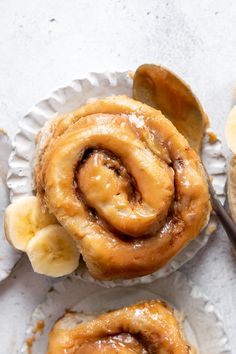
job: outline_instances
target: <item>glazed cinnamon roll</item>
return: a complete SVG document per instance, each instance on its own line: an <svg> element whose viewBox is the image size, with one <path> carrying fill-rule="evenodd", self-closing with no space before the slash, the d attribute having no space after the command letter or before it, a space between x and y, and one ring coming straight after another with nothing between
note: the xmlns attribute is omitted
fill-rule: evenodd
<svg viewBox="0 0 236 354"><path fill-rule="evenodd" d="M208 190L199 157L189 146L186 140L176 129L171 122L164 117L161 112L125 96L114 96L88 103L74 112L55 119L38 136L38 149L34 172L36 193L78 244L89 271L93 277L100 279L130 278L150 274L164 265L191 240L197 236L207 221L210 209Z"/></svg>
<svg viewBox="0 0 236 354"><path fill-rule="evenodd" d="M175 317L173 311L163 302L156 300L146 302L104 314L94 319L77 313L69 313L56 322L49 336L48 354L61 354L76 354L99 353L107 354L118 353L129 353L146 354L150 353L175 354L188 354L192 353L191 348L185 340L179 323Z"/></svg>

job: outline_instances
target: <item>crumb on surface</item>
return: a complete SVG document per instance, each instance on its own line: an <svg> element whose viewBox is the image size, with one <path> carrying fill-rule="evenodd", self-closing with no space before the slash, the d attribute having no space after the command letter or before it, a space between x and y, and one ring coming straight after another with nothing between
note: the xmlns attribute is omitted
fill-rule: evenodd
<svg viewBox="0 0 236 354"><path fill-rule="evenodd" d="M133 71L128 71L128 77L132 79L134 79L135 72Z"/></svg>
<svg viewBox="0 0 236 354"><path fill-rule="evenodd" d="M33 334L39 333L43 333L44 327L45 329L45 324L44 320L39 320L36 324L32 331Z"/></svg>
<svg viewBox="0 0 236 354"><path fill-rule="evenodd" d="M215 223L211 223L207 226L206 230L206 234L209 235L213 234L212 233L216 231L217 228L217 224Z"/></svg>
<svg viewBox="0 0 236 354"><path fill-rule="evenodd" d="M212 144L216 142L218 138L216 134L212 131L208 131L207 133L209 140L210 143Z"/></svg>
<svg viewBox="0 0 236 354"><path fill-rule="evenodd" d="M8 135L6 131L2 128L0 128L0 134Z"/></svg>
<svg viewBox="0 0 236 354"><path fill-rule="evenodd" d="M36 339L36 338L34 335L26 339L27 352L28 354L32 354L32 348L33 344Z"/></svg>

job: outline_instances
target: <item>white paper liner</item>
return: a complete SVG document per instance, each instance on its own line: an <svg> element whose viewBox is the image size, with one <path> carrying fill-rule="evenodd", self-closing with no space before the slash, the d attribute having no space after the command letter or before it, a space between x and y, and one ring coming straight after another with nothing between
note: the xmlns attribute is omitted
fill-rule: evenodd
<svg viewBox="0 0 236 354"><path fill-rule="evenodd" d="M21 256L21 253L17 252L13 247L11 247L6 239L4 232L4 222L3 218L5 209L9 203L9 193L8 188L6 184L6 179L8 168L8 160L12 147L10 141L8 137L4 131L0 130L0 197L0 228L1 232L0 239L0 281L4 280L10 273L12 269Z"/></svg>
<svg viewBox="0 0 236 354"><path fill-rule="evenodd" d="M10 157L9 162L8 184L12 201L19 197L32 194L32 164L35 148L35 137L38 132L50 119L63 113L70 112L92 99L121 94L125 94L132 97L132 80L127 72L113 72L111 73L92 73L88 74L87 78L73 81L70 85L59 89L52 93L50 97L40 102L29 111L26 115L19 123L19 130L14 141L14 149ZM189 245L184 249L160 270L150 275L129 280L123 280L98 282L104 286L111 287L122 285L127 286L142 283L147 283L159 278L166 276L179 268L193 257L206 243L210 234L217 228L216 219L212 214L211 216L208 227L203 230L199 237L189 243ZM216 143L211 143L206 133L204 141L202 153L202 157L209 173L213 178L213 184L218 195L223 200L225 196L224 189L226 178L226 166L225 159L221 151L221 142L217 139ZM97 282L89 274L86 267L81 264L76 273L76 277L92 282Z"/></svg>
<svg viewBox="0 0 236 354"><path fill-rule="evenodd" d="M66 310L77 311L88 315L97 314L129 305L145 300L156 299L162 299L171 305L181 316L184 332L187 339L197 350L198 354L231 354L228 338L225 332L223 324L213 304L202 294L198 288L188 281L182 273L177 272L163 279L159 280L145 286L141 284L133 287L123 288L105 289L98 285L81 282L77 283L75 279L71 278L55 283L53 288L48 294L45 301L36 307L30 319L21 353L27 354L26 339L36 337L32 349L32 354L45 354L47 346L49 332L55 321L63 315ZM45 327L43 333L34 333L34 329L37 328L38 321L44 321Z"/></svg>

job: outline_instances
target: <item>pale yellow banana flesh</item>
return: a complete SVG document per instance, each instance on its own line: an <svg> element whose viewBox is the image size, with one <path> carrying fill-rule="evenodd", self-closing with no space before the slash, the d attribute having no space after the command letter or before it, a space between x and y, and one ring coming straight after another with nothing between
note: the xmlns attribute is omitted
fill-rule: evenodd
<svg viewBox="0 0 236 354"><path fill-rule="evenodd" d="M36 233L36 234L29 242L26 251L28 255L30 261L35 272L53 277L58 277L72 273L79 265L79 258L80 254L74 241L71 236L67 233L63 227L59 225L49 225Z"/></svg>
<svg viewBox="0 0 236 354"><path fill-rule="evenodd" d="M226 124L226 141L229 148L235 155L236 153L236 104L232 109L228 117Z"/></svg>
<svg viewBox="0 0 236 354"><path fill-rule="evenodd" d="M51 214L46 211L44 212L41 206L40 202L37 197L33 196L27 196L19 199L11 204L6 208L4 216L4 220L5 234L8 240L15 248L25 252L28 243L33 236L40 230L45 227L52 224L56 224L57 222L56 218Z"/></svg>

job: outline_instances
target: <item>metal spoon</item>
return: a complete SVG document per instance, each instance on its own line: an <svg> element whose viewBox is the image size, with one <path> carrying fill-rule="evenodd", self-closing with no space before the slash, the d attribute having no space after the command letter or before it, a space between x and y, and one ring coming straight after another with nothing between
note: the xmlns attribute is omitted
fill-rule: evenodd
<svg viewBox="0 0 236 354"><path fill-rule="evenodd" d="M202 141L208 121L207 117L200 103L188 85L169 70L161 66L150 64L144 64L137 69L134 76L133 93L134 98L162 111L166 117L170 119L177 128L186 138L194 149L199 153ZM224 208L217 196L204 165L206 175L208 183L212 206L233 245L236 250L236 225Z"/></svg>
<svg viewBox="0 0 236 354"><path fill-rule="evenodd" d="M231 218L224 208L216 194L216 193L208 175L206 169L205 170L206 174L208 183L211 200L212 207L220 221L232 244L235 250L236 250L236 225Z"/></svg>

